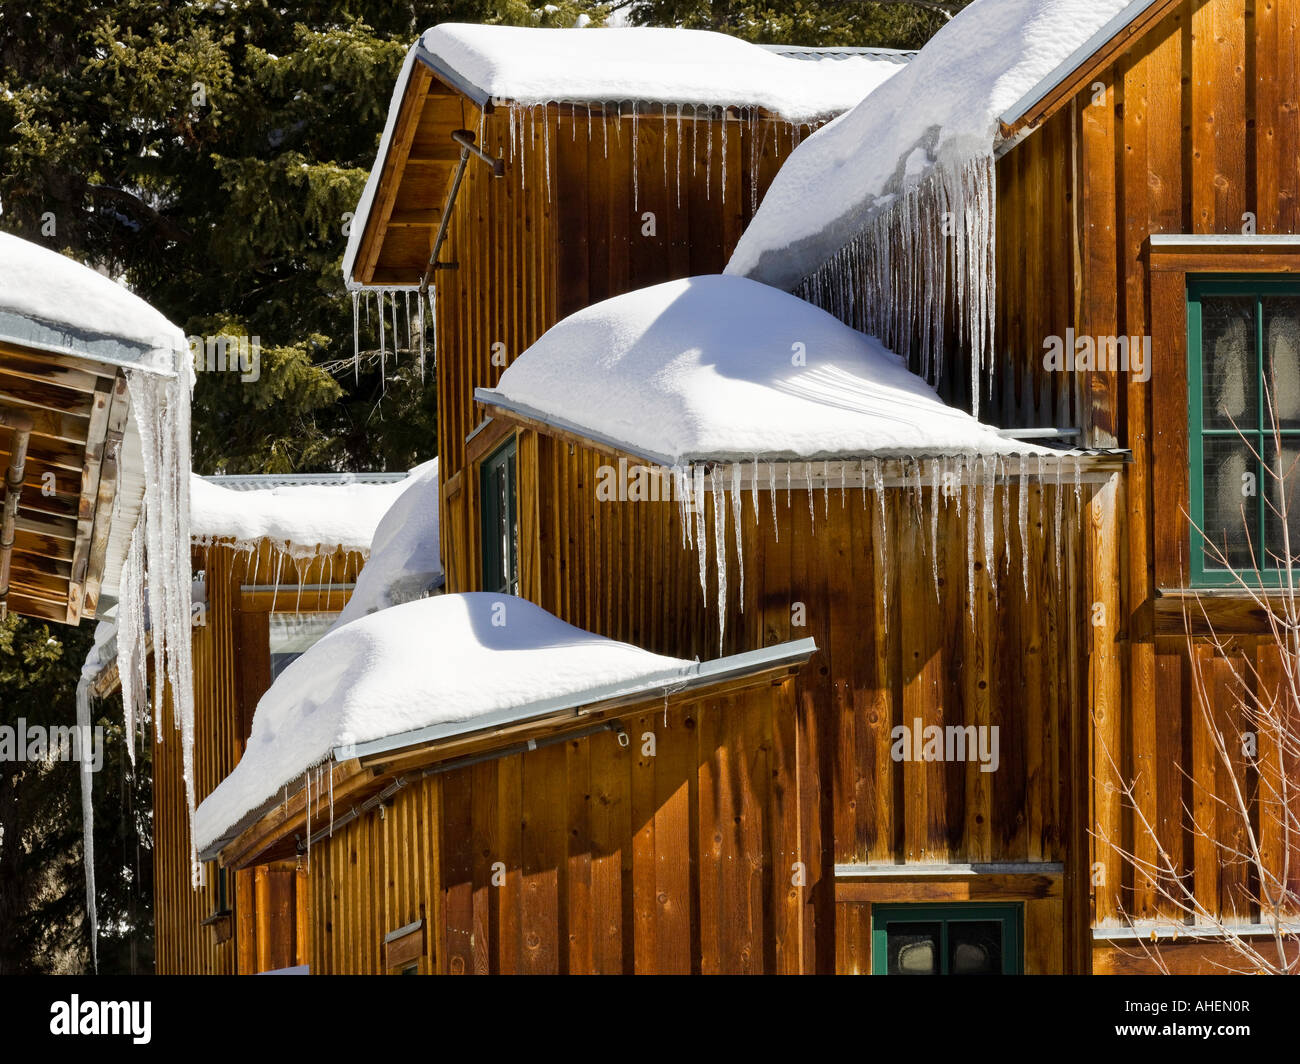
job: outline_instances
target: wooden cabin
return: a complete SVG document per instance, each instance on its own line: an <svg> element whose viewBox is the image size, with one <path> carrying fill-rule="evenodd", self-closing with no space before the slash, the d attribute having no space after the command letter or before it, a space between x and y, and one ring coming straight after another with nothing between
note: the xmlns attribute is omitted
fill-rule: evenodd
<svg viewBox="0 0 1300 1064"><path fill-rule="evenodd" d="M349 603L381 519L407 487L405 474L214 476L192 486L193 569L195 576L193 627L195 730L194 765L196 798L200 801L236 768L252 726L253 710L277 674L325 633ZM168 721L147 732L152 748L156 969L159 974L237 974L291 967L302 957L307 937L294 918L300 907L296 863L261 863L236 873L210 863L200 866L196 886L183 772L183 745ZM95 681L94 694L101 698L121 684L116 666L110 666ZM410 485L430 508L436 495L436 469L431 489L419 481ZM439 588L437 552L431 557L427 591Z"/></svg>
<svg viewBox="0 0 1300 1064"><path fill-rule="evenodd" d="M140 432L141 411L133 410L127 379L129 372L175 374L183 340L177 328L112 280L58 254L10 235L0 235L0 461L4 471L3 523L0 527L0 619L9 613L75 626L115 603L129 539L139 517L146 479Z"/></svg>
<svg viewBox="0 0 1300 1064"><path fill-rule="evenodd" d="M778 168L800 140L859 100L904 65L910 54L864 49L830 49L789 56L717 34L677 30L556 31L446 25L427 32L412 49L397 87L379 157L358 210L344 264L345 281L365 298L379 297L380 315L371 317L374 343L386 295L405 319L410 291L426 294L432 306L431 341L437 354L438 452L444 479L443 551L452 585L466 584L454 566L475 564L476 535L464 497L468 438L482 421L472 391L493 385L508 364L562 317L602 299L669 279L720 272ZM779 86L801 85L797 100L783 100ZM540 83L553 94L550 102L536 98Z"/></svg>
<svg viewBox="0 0 1300 1064"><path fill-rule="evenodd" d="M449 592L518 596L587 631L670 657L745 661L810 636L818 649L750 710L712 715L709 701L636 706L630 718L656 738L655 757L619 752L605 733L516 753L505 735L472 748L406 747L422 783L395 789L405 763L390 750L333 765L331 781L365 788L358 816L313 843L305 953L311 971L507 971L1092 972L1252 970L1233 940L1262 945L1294 918L1270 905L1300 861L1273 796L1298 783L1288 753L1262 733L1253 749L1219 741L1252 731L1241 700L1271 705L1284 667L1264 611L1204 546L1231 528L1215 501L1239 466L1213 464L1216 411L1235 402L1224 381L1261 407L1261 350L1288 375L1300 365L1289 308L1299 113L1291 64L1298 0L1255 7L1233 0L1106 3L1052 71L1006 66L1025 86L989 146L988 258L959 263L989 285L988 328L962 314L954 268L938 290L909 288L860 245L846 255L838 217L818 258L818 199L805 199L810 231L793 252L773 244L755 272L890 343L953 404L979 404L988 435L964 450L917 440L892 451L867 436L825 449L683 444L681 404L647 402L639 419L608 384L605 356L566 376L538 372L626 291L719 268L743 227L754 241L787 193L762 165L758 213L730 192L722 223L686 224L643 269L628 197L650 197L671 156L676 122L641 120L624 153L583 138L590 102L513 107L465 74L414 51L344 266L351 283L419 292L433 278L440 426L442 544ZM435 210L440 191L410 182L436 165L409 148L438 97L456 97L486 161L460 143L461 191L424 225L402 274L378 272L403 241L394 208ZM305 780L295 795L219 844L219 862L238 868L297 852L283 849L327 808ZM1064 336L1151 338L1150 378L1113 367L1049 372L1045 343ZM896 743L919 726L1000 731L998 771ZM893 122L902 75L878 89L839 128L869 130L873 104ZM961 15L904 69L924 84L961 28ZM691 484L686 495L598 494L611 469L622 484ZM766 392L732 405L731 428L765 428ZM896 225L897 264L920 269L925 256ZM1256 861L1224 859L1249 830L1259 843ZM943 224L931 202L915 205L918 233ZM594 108L591 128L615 130L618 112ZM625 365L647 353L628 343L608 347ZM658 202L678 218L672 186L661 177ZM786 163L806 177L811 142ZM716 322L697 314L700 336L714 343ZM779 879L792 852L800 865L788 888ZM1277 535L1259 502L1259 535ZM842 414L822 393L826 422Z"/></svg>
<svg viewBox="0 0 1300 1064"><path fill-rule="evenodd" d="M1096 972L1253 970L1261 967L1232 947L1233 938L1267 951L1277 930L1295 932L1295 836L1288 826L1298 767L1242 705L1286 705L1277 640L1251 584L1279 607L1277 568L1263 559L1277 548L1277 524L1265 526L1263 493L1241 497L1242 472L1269 482L1249 455L1237 470L1224 412L1235 379L1218 359L1269 357L1281 383L1297 373L1296 316L1286 301L1300 257L1297 221L1300 125L1294 57L1300 4L1287 0L1258 5L1232 0L1142 0L1123 6L1001 115L996 151L995 295L991 390L981 416L1006 426L1056 426L1075 430L1083 445L1126 450L1132 459L1090 498L1080 529L1082 600L1096 612L1069 667L1086 695L1088 746L1077 769L1088 796L1078 837L1092 874L1074 887L1092 915L1079 946L1079 970ZM1043 359L1048 337L1150 337L1149 377L1107 365L1049 373ZM945 340L950 358L940 390L969 402L971 343L949 317ZM817 278L799 282L806 296L852 321L853 309ZM1264 412L1263 373L1250 369L1242 401ZM1243 585L1205 545L1228 536ZM1243 499L1251 509L1255 563L1250 563L1239 511ZM1270 435L1260 419L1246 439ZM919 346L904 350L920 363Z"/></svg>

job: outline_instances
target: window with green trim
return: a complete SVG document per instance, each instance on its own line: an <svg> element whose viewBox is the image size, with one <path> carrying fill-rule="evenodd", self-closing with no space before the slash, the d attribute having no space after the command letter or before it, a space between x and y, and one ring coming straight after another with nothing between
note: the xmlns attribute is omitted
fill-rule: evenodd
<svg viewBox="0 0 1300 1064"><path fill-rule="evenodd" d="M480 468L481 512L481 537L483 576L482 587L485 591L516 595L519 589L518 566L518 532L516 490L516 445L513 437L483 461Z"/></svg>
<svg viewBox="0 0 1300 1064"><path fill-rule="evenodd" d="M1230 585L1243 579L1252 584L1277 584L1286 565L1288 536L1292 559L1300 554L1300 512L1293 512L1295 473L1300 455L1300 280L1280 277L1208 277L1188 278L1188 314L1190 506L1192 525L1191 573L1193 586Z"/></svg>
<svg viewBox="0 0 1300 1064"><path fill-rule="evenodd" d="M876 904L872 906L872 971L876 974L901 975L938 975L1021 974L1023 967L1023 904L974 903L970 904Z"/></svg>

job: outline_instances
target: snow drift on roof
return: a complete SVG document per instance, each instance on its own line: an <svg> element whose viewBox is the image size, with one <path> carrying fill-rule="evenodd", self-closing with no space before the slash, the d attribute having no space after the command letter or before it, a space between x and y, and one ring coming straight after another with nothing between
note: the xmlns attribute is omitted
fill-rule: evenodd
<svg viewBox="0 0 1300 1064"><path fill-rule="evenodd" d="M611 686L630 687L663 678L666 685L680 680L693 663L653 654L570 626L531 603L510 596L478 593L437 596L386 609L334 630L284 670L258 704L248 745L237 767L197 809L194 831L198 848L203 851L231 831L232 827L338 748L441 724L472 722L495 713Z"/></svg>
<svg viewBox="0 0 1300 1064"><path fill-rule="evenodd" d="M265 539L284 546L292 553L314 554L339 549L367 552L384 515L412 483L410 479L380 484L343 483L335 485L306 485L257 490L234 490L211 483L198 476L191 476L191 535L194 542L206 544L230 540L240 547L251 547Z"/></svg>
<svg viewBox="0 0 1300 1064"><path fill-rule="evenodd" d="M423 597L442 583L443 567L440 555L438 459L412 469L401 494L384 515L375 530L368 559L357 578L355 589L333 627L337 628L371 613Z"/></svg>
<svg viewBox="0 0 1300 1064"><path fill-rule="evenodd" d="M847 57L829 63L810 63L787 57L728 35L711 31L661 28L548 29L444 23L425 32L421 44L436 62L492 99L519 103L631 101L761 107L791 121L805 121L844 111L901 68L897 58Z"/></svg>
<svg viewBox="0 0 1300 1064"><path fill-rule="evenodd" d="M895 354L816 307L781 291L741 277L705 276L669 282L609 299L578 312L553 327L506 370L495 389L479 393L508 407L669 466L701 459L741 460L758 457L773 459L1026 452L1035 448L1006 439L962 411L950 407Z"/></svg>
<svg viewBox="0 0 1300 1064"><path fill-rule="evenodd" d="M188 350L183 333L154 308L111 279L67 257L10 234L0 233L0 336L21 345L169 374L176 372L176 354Z"/></svg>
<svg viewBox="0 0 1300 1064"><path fill-rule="evenodd" d="M902 189L918 183L934 167L992 153L1000 115L1127 5L1130 0L976 0L941 29L908 65L850 111L808 138L784 163L725 271L790 289L858 234L871 214L893 203Z"/></svg>

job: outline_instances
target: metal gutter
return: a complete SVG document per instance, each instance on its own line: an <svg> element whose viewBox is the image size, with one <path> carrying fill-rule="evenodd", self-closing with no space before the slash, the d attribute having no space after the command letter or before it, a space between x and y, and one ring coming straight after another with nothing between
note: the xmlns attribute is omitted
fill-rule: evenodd
<svg viewBox="0 0 1300 1064"><path fill-rule="evenodd" d="M35 425L29 413L9 407L0 406L0 426L11 429L10 457L5 479L3 515L0 519L0 622L7 617L13 547L15 542L16 516L23 488L25 464L32 431Z"/></svg>
<svg viewBox="0 0 1300 1064"><path fill-rule="evenodd" d="M1150 235L1149 240L1152 248L1186 246L1229 247L1280 246L1285 247L1300 246L1300 235L1292 234L1171 234L1163 233Z"/></svg>
<svg viewBox="0 0 1300 1064"><path fill-rule="evenodd" d="M742 483L747 489L750 485L748 468L755 460L770 464L814 465L824 463L856 462L868 459L893 460L903 459L926 460L956 456L973 452L870 453L862 454L846 453L802 455L781 454L777 452L739 455L724 454L667 456L607 435L508 398L493 388L475 388L475 401L519 416L580 438L593 444L666 469L696 464L736 462L742 466ZM1131 452L1123 449L1078 449L1062 450L1049 448L1050 452L1044 458L1079 458L1097 460L1131 461ZM1069 437L1079 434L1079 429L999 430L1005 438L1018 439ZM1012 454L1004 458L1025 457Z"/></svg>
<svg viewBox="0 0 1300 1064"><path fill-rule="evenodd" d="M973 863L938 864L865 864L859 863L837 864L833 867L835 879L854 878L861 879L911 877L958 878L986 875L1064 875L1064 864L1059 862L977 862Z"/></svg>
<svg viewBox="0 0 1300 1064"><path fill-rule="evenodd" d="M1088 61L1090 57L1134 20L1147 10L1164 0L1134 0L1100 28L1002 114L1000 121L1007 126L1014 126L1022 117Z"/></svg>
<svg viewBox="0 0 1300 1064"><path fill-rule="evenodd" d="M408 479L409 473L400 473L278 474L226 474L203 476L202 480L235 491L267 490L284 487L334 486L360 485L375 486L397 483Z"/></svg>
<svg viewBox="0 0 1300 1064"><path fill-rule="evenodd" d="M508 708L467 720L429 726L353 745L336 747L331 754L336 761L363 758L422 745L595 705L599 703L660 691L674 693L710 685L755 672L803 661L818 650L814 638L794 641L655 674L632 683L601 685L565 695Z"/></svg>

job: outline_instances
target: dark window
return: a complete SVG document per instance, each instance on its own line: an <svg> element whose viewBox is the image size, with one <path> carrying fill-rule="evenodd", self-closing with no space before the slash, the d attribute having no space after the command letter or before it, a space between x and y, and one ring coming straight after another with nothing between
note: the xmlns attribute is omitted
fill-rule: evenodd
<svg viewBox="0 0 1300 1064"><path fill-rule="evenodd" d="M967 905L877 905L872 906L872 971L878 974L901 975L940 975L1019 974L1022 969L1021 939L1022 909L1020 905L975 904Z"/></svg>
<svg viewBox="0 0 1300 1064"><path fill-rule="evenodd" d="M1278 278L1206 278L1188 279L1188 307L1190 505L1192 525L1191 575L1194 586L1228 585L1243 579L1250 583L1277 584L1288 558L1300 555L1300 513L1293 512L1294 473L1300 456L1300 281Z"/></svg>
<svg viewBox="0 0 1300 1064"><path fill-rule="evenodd" d="M483 461L480 470L482 528L483 590L514 595L519 591L518 563L518 532L516 490L516 441L512 438Z"/></svg>

